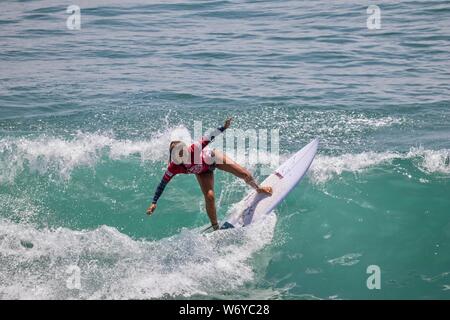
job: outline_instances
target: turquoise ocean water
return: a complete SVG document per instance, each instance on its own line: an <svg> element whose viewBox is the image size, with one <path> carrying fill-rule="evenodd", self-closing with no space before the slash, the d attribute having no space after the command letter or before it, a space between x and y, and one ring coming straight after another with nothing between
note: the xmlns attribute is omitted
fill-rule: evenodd
<svg viewBox="0 0 450 320"><path fill-rule="evenodd" d="M193 298L330 299L383 298L450 299L450 70L450 5L448 1L377 1L381 11L381 30L369 30L366 25L368 1L77 1L81 9L81 31L66 29L68 0L2 1L0 21L0 298L65 299ZM153 217L144 214L164 170L170 136L193 134L194 121L202 121L205 128L218 126L229 114L235 117L235 129L280 129L280 158L286 158L316 136L321 139L320 151L306 178L264 223L239 230L200 235L199 229L208 223L201 192L193 175L176 177L164 194ZM223 219L249 189L232 176L216 172L216 192L219 218ZM381 290L368 290L366 284L368 265L381 267ZM80 289L72 289L66 284L73 266L80 268ZM264 178L256 166L248 166L260 180Z"/></svg>

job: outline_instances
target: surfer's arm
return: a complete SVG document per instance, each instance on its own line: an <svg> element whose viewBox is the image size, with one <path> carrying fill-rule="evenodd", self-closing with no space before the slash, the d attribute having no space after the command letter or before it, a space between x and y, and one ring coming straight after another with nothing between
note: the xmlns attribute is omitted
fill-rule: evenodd
<svg viewBox="0 0 450 320"><path fill-rule="evenodd" d="M153 197L152 204L156 204L158 200L162 194L169 181L166 181L163 177L159 184L157 188Z"/></svg>
<svg viewBox="0 0 450 320"><path fill-rule="evenodd" d="M216 137L225 131L226 128L222 126L220 127L215 129L208 132L200 139L201 149L203 149L212 142L215 138Z"/></svg>
<svg viewBox="0 0 450 320"><path fill-rule="evenodd" d="M156 189L152 202L153 205L155 205L162 194L165 188L170 181L177 173L172 164L169 165L169 166Z"/></svg>
<svg viewBox="0 0 450 320"><path fill-rule="evenodd" d="M222 133L227 129L228 129L231 124L232 118L228 118L225 122L223 126L220 127L206 133L202 138L200 142L202 150L204 148L214 140L215 138L216 137Z"/></svg>

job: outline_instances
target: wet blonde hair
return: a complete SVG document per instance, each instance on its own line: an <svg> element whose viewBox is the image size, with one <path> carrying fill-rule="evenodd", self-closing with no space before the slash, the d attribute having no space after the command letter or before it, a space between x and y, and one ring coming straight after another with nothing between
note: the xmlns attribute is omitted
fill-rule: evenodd
<svg viewBox="0 0 450 320"><path fill-rule="evenodd" d="M184 144L182 141L178 140L175 140L170 142L169 151L169 164L172 160L172 152L175 147L181 143Z"/></svg>

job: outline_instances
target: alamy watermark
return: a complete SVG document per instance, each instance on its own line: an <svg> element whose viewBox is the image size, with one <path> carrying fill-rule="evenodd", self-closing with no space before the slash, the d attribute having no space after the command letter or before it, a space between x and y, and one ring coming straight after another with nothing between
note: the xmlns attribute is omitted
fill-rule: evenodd
<svg viewBox="0 0 450 320"><path fill-rule="evenodd" d="M369 5L366 11L368 15L366 23L368 29L371 30L376 30L381 29L381 10L379 6L375 5Z"/></svg>
<svg viewBox="0 0 450 320"><path fill-rule="evenodd" d="M81 271L79 267L75 265L70 265L66 270L66 274L70 275L69 276L66 280L66 285L67 289L72 290L80 290L81 288Z"/></svg>
<svg viewBox="0 0 450 320"><path fill-rule="evenodd" d="M369 30L377 30L381 29L381 8L377 5L369 5L366 10L368 16L366 21L366 25ZM66 21L67 29L72 30L81 30L81 8L77 5L71 5L66 8L66 13L70 14Z"/></svg>
<svg viewBox="0 0 450 320"><path fill-rule="evenodd" d="M66 21L66 25L67 29L72 30L80 30L81 28L81 10L79 6L75 5L71 5L67 7L66 12L66 13L70 14Z"/></svg>
<svg viewBox="0 0 450 320"><path fill-rule="evenodd" d="M366 283L366 285L369 290L377 289L381 289L381 270L379 266L377 265L369 265L366 270L366 273L371 275L367 278Z"/></svg>

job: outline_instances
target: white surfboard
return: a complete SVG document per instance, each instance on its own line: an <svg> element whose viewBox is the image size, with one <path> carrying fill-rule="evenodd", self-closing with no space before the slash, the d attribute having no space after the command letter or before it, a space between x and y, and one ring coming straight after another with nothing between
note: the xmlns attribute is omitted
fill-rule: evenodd
<svg viewBox="0 0 450 320"><path fill-rule="evenodd" d="M260 185L267 186L271 186L273 190L272 196L260 194L253 190L240 202L235 206L236 210L230 214L226 221L222 224L221 229L241 227L248 225L262 218L273 210L289 193L301 180L304 176L309 168L314 158L317 151L319 140L316 138L287 160L273 173L264 180Z"/></svg>

